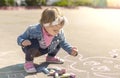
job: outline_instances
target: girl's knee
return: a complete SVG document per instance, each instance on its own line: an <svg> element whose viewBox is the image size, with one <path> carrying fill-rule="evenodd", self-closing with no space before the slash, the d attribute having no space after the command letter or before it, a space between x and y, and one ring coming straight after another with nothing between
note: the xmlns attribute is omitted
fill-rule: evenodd
<svg viewBox="0 0 120 78"><path fill-rule="evenodd" d="M38 49L33 48L29 51L31 51L31 55L34 57L38 57L42 55Z"/></svg>

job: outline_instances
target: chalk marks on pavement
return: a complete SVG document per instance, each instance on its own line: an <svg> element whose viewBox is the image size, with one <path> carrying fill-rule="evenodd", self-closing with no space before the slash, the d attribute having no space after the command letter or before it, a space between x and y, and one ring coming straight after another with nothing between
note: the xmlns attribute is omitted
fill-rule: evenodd
<svg viewBox="0 0 120 78"><path fill-rule="evenodd" d="M76 59L77 60L73 60L69 59L70 56L69 55L64 57L64 59L68 62L70 62L70 66L69 67L73 70L80 73L84 73L82 72L86 73L86 78L120 78L120 60L119 58L109 57L98 56L92 57L83 58L83 56L79 54ZM118 49L114 49L113 51L112 49L111 55L113 52L113 56L114 54L118 56L119 55L118 52L119 50Z"/></svg>

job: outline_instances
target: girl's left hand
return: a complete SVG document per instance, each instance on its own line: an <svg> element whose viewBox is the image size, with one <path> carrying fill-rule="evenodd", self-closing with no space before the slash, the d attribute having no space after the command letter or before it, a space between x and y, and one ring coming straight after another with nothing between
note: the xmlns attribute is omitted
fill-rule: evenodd
<svg viewBox="0 0 120 78"><path fill-rule="evenodd" d="M77 56L78 54L78 50L75 46L74 48L73 46L71 54L73 56Z"/></svg>

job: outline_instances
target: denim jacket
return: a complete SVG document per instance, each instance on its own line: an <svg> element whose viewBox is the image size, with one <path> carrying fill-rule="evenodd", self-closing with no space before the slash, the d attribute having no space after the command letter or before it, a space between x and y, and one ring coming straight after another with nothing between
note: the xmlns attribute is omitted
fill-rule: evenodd
<svg viewBox="0 0 120 78"><path fill-rule="evenodd" d="M25 40L34 39L41 40L43 36L42 35L42 26L39 24L35 24L37 25L33 25L29 26L25 32L19 36L18 35L17 41L18 45L22 46L21 43ZM59 34L55 36L52 41L49 47L48 48L50 49L50 53L51 52L56 48L59 43L60 45L64 50L70 54L72 50L72 46L66 42L66 39L65 39L63 30L62 30L58 33Z"/></svg>

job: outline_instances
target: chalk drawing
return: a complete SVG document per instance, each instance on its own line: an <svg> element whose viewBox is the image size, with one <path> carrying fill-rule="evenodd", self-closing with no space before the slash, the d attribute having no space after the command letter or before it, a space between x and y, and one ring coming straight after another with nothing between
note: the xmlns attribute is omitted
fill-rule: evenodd
<svg viewBox="0 0 120 78"><path fill-rule="evenodd" d="M91 70L96 71L102 71L100 72L104 71L102 72L107 71L111 71L110 68L109 68L106 66L95 66L97 67L92 67Z"/></svg>
<svg viewBox="0 0 120 78"><path fill-rule="evenodd" d="M89 65L94 66L95 65L99 65L100 63L96 61L86 61L88 62L84 62L83 65Z"/></svg>
<svg viewBox="0 0 120 78"><path fill-rule="evenodd" d="M120 78L120 59L118 58L117 57L119 57L120 50L118 49L114 49L111 51L107 53L110 54L110 57L100 56L91 57L83 58L83 56L79 54L77 57L78 57L78 60L69 60L70 55L69 57L69 55L64 57L65 60L69 62L70 62L70 66L69 67L73 70L80 73L83 72L87 73L86 74L86 78ZM116 57L114 57L115 55ZM79 66L80 64L80 68Z"/></svg>
<svg viewBox="0 0 120 78"><path fill-rule="evenodd" d="M119 52L120 50L118 49L114 49L109 52L107 53L111 56L106 57L104 56L97 56L84 58L82 55L78 54L79 55L72 59L68 59L71 58L71 57L72 56L68 55L62 58L66 59L65 60L65 62L69 63L68 67L73 71L79 74L76 75L78 75L77 78L83 78L83 77L79 77L83 74L80 73L84 73L85 76L84 77L85 78L120 78L120 65ZM24 68L23 70L3 72L0 72L0 74L7 74L7 77L10 78L15 78L19 76L19 77L24 78L25 76L24 71L25 73ZM9 52L4 53L0 56L4 56L7 53L13 52L11 51ZM33 75L34 78L39 78L35 75ZM64 65L58 65L61 66L63 69L64 67ZM118 56L114 58L114 55ZM42 58L41 58L42 60L44 59ZM56 68L56 65L55 66Z"/></svg>

